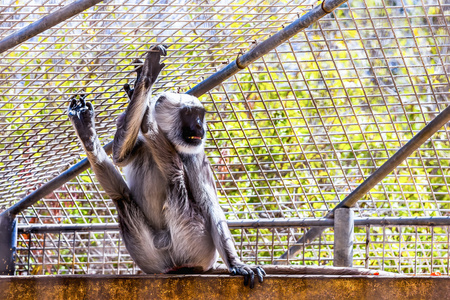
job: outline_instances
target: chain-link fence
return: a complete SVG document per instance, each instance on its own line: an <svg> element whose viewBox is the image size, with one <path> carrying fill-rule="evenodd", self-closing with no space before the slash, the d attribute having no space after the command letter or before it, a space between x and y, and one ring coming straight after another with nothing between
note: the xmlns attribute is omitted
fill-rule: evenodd
<svg viewBox="0 0 450 300"><path fill-rule="evenodd" d="M426 1L420 0L356 0L345 4L200 98L208 111L208 140L206 150L214 171L221 204L229 220L280 218L320 218L333 208L448 105L450 60L449 56L450 4L445 0ZM65 113L71 95L86 93L96 107L97 130L102 143L110 142L115 131L115 120L128 104L122 85L134 81L133 61L156 43L171 46L155 92L166 90L184 92L278 31L318 4L314 1L207 1L172 0L136 1L105 1L3 53L0 62L0 210L4 210L85 156ZM46 196L19 216L19 226L92 224L106 226L100 230L92 229L43 233L20 228L17 261L17 274L96 273L133 273L137 270L126 250L115 227L117 211L89 169ZM448 216L450 210L449 169L449 131L445 126L357 203L355 210L358 217L393 217ZM356 227L354 265L407 273L448 273L449 232L447 227L414 226L386 227ZM236 229L233 233L239 253L246 262L272 263L305 233L305 228ZM71 2L69 1L0 1L0 39ZM331 228L295 257L288 257L290 263L332 265L333 233Z"/></svg>

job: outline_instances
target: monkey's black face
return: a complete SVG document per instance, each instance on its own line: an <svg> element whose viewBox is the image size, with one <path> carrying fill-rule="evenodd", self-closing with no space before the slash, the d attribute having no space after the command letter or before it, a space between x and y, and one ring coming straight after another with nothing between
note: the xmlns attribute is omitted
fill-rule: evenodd
<svg viewBox="0 0 450 300"><path fill-rule="evenodd" d="M188 144L193 146L197 146L201 144L205 134L204 123L205 109L200 107L189 107L187 106L180 109L180 119L182 123L182 137L184 141Z"/></svg>

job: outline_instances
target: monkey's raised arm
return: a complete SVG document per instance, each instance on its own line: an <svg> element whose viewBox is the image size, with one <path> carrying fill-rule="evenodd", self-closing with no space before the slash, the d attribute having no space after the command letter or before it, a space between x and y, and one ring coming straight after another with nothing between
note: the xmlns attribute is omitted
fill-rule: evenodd
<svg viewBox="0 0 450 300"><path fill-rule="evenodd" d="M117 124L117 130L114 138L113 149L113 160L118 165L127 165L126 161L136 144L143 119L148 109L148 99L151 93L151 88L158 76L160 72L164 67L164 64L160 64L160 57L166 55L166 48L163 46L156 46L151 49L147 55L142 69L138 71L138 77L136 82L134 91L130 90L128 85L125 86L125 90L130 97L131 94L131 99L125 113L119 117Z"/></svg>
<svg viewBox="0 0 450 300"><path fill-rule="evenodd" d="M101 185L117 206L118 202L122 201L131 202L130 197L131 193L127 185L122 176L114 166L108 157L105 151L101 145L95 130L95 116L93 106L90 102L85 102L85 96L81 96L78 101L76 97L72 98L68 110L68 115L87 155L87 157L95 174Z"/></svg>

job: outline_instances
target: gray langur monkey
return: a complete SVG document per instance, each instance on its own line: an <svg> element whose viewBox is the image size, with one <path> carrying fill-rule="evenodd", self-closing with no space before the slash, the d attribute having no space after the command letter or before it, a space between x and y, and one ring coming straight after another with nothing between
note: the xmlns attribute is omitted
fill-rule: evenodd
<svg viewBox="0 0 450 300"><path fill-rule="evenodd" d="M77 99L73 97L68 109L68 115L83 146L96 177L117 208L121 233L127 249L138 266L146 273L182 273L203 272L211 269L216 262L218 252L232 274L244 276L244 284L253 288L255 273L261 283L266 274L260 266L249 266L241 262L237 254L224 214L219 205L214 180L209 162L204 153L204 143L206 134L205 109L197 98L186 94L164 93L151 97L151 88L165 64L160 64L160 55L166 55L166 47L158 46L150 50L142 67L137 71L138 77L133 91L128 85L123 86L131 100L125 112L118 119L113 145L113 159L115 164L122 167L126 177L127 183L110 160L101 145L95 130L95 116L92 104L85 101L84 95Z"/></svg>

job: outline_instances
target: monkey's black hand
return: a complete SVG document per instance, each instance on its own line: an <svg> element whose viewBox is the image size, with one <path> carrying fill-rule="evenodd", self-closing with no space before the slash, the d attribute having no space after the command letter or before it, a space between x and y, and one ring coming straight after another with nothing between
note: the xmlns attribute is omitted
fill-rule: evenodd
<svg viewBox="0 0 450 300"><path fill-rule="evenodd" d="M149 89L153 84L156 80L161 70L164 68L165 64L160 64L160 58L167 55L167 46L163 45L156 45L150 49L147 55L143 66L136 68L137 77L135 83L135 88L141 77L141 75L144 71L144 77L145 87ZM131 99L135 89L131 89L129 84L125 84L124 89L130 99ZM136 64L140 64L141 62L140 60L136 60L132 63Z"/></svg>
<svg viewBox="0 0 450 300"><path fill-rule="evenodd" d="M244 285L247 286L250 282L250 288L254 288L254 281L255 273L257 274L259 282L262 283L263 281L263 277L266 276L266 272L264 271L262 267L259 266L253 267L253 271L250 266L243 264L241 264L236 266L231 269L231 274L234 275L243 275L244 277Z"/></svg>
<svg viewBox="0 0 450 300"><path fill-rule="evenodd" d="M92 151L94 147L94 141L96 137L95 126L95 116L93 107L91 103L85 101L86 95L81 95L77 101L77 95L71 99L71 103L69 105L67 114L74 127L77 134L85 147L87 151Z"/></svg>
<svg viewBox="0 0 450 300"><path fill-rule="evenodd" d="M165 64L160 62L161 56L167 56L167 50L165 46L161 45L157 45L151 48L146 57L143 65L142 70L138 75L138 81L143 81L145 88L149 88L153 85L157 78L161 70L164 68Z"/></svg>

